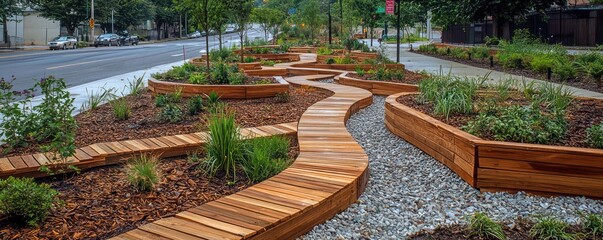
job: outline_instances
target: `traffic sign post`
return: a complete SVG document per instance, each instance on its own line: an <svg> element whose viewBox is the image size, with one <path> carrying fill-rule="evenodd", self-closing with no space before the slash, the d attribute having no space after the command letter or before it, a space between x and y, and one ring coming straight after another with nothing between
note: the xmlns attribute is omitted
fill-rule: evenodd
<svg viewBox="0 0 603 240"><path fill-rule="evenodd" d="M396 0L386 0L385 14L386 13L388 15L393 15L395 11L395 3L394 1Z"/></svg>
<svg viewBox="0 0 603 240"><path fill-rule="evenodd" d="M94 19L90 19L89 21L89 25L90 29L94 29L95 24L95 20Z"/></svg>

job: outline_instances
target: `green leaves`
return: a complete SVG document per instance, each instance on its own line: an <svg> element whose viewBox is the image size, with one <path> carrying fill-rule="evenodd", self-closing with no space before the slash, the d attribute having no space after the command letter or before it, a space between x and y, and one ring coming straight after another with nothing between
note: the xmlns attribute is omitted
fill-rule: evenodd
<svg viewBox="0 0 603 240"><path fill-rule="evenodd" d="M0 212L10 217L15 218L26 223L31 226L35 226L40 222L44 220L53 208L62 203L58 198L59 193L46 184L37 184L32 178L14 178L12 176L5 180L0 180Z"/></svg>

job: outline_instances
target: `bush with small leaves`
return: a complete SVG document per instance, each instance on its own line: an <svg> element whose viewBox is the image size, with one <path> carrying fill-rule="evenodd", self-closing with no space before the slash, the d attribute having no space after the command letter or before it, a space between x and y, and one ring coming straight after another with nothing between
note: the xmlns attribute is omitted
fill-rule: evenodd
<svg viewBox="0 0 603 240"><path fill-rule="evenodd" d="M329 58L326 60L326 64L335 64L336 62L334 58Z"/></svg>
<svg viewBox="0 0 603 240"><path fill-rule="evenodd" d="M229 73L229 84L232 85L239 85L244 84L244 82L246 78L245 74L241 72L233 72Z"/></svg>
<svg viewBox="0 0 603 240"><path fill-rule="evenodd" d="M590 146L595 148L599 148L603 149L603 122L596 125L594 125L588 128L587 131L586 141L589 145Z"/></svg>
<svg viewBox="0 0 603 240"><path fill-rule="evenodd" d="M192 116L197 114L201 112L203 109L203 98L200 96L194 96L190 98L187 103L187 108L188 114Z"/></svg>
<svg viewBox="0 0 603 240"><path fill-rule="evenodd" d="M14 178L12 176L4 180L0 180L0 213L11 218L14 218L31 226L35 226L44 220L54 207L60 206L61 202L58 197L59 193L48 185L43 183L39 184L30 178Z"/></svg>
<svg viewBox="0 0 603 240"><path fill-rule="evenodd" d="M194 73L189 76L188 81L191 84L198 84L203 85L201 84L206 84L208 83L207 76L205 73Z"/></svg>
<svg viewBox="0 0 603 240"><path fill-rule="evenodd" d="M245 57L244 60L245 63L252 63L256 61L256 58L252 57Z"/></svg>
<svg viewBox="0 0 603 240"><path fill-rule="evenodd" d="M477 237L485 239L492 239L505 240L507 239L503 230L501 226L489 218L486 214L478 212L474 214L469 218L468 225L468 237Z"/></svg>
<svg viewBox="0 0 603 240"><path fill-rule="evenodd" d="M177 123L183 120L183 116L182 111L177 105L173 104L168 104L163 108L159 114L159 118L162 122Z"/></svg>
<svg viewBox="0 0 603 240"><path fill-rule="evenodd" d="M160 180L161 176L158 166L159 161L158 156L154 156L146 154L136 157L130 161L127 165L127 177L130 184L140 191L149 191L153 189Z"/></svg>
<svg viewBox="0 0 603 240"><path fill-rule="evenodd" d="M287 155L289 148L289 139L283 136L272 136L274 137L257 138L250 140L247 144L247 155L241 164L247 176L251 182L260 182L279 173L288 167L290 162Z"/></svg>
<svg viewBox="0 0 603 240"><path fill-rule="evenodd" d="M160 94L155 97L155 106L158 107L163 107L170 103L168 96L164 94Z"/></svg>
<svg viewBox="0 0 603 240"><path fill-rule="evenodd" d="M110 102L110 104L113 109L113 113L116 119L119 120L126 120L130 118L131 114L131 110L125 98L120 98Z"/></svg>
<svg viewBox="0 0 603 240"><path fill-rule="evenodd" d="M538 219L535 225L530 229L529 234L530 237L541 240L573 240L578 238L575 234L567 233L566 231L569 226L568 224L560 220L553 217L543 217Z"/></svg>

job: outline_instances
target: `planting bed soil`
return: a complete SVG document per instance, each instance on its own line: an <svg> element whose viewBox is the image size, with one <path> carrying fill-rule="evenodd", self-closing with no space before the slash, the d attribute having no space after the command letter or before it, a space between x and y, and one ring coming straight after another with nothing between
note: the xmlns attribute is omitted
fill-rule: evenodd
<svg viewBox="0 0 603 240"><path fill-rule="evenodd" d="M246 76L246 77L242 85L248 85L269 84L275 84L280 83L273 77L262 77L250 76ZM186 79L165 79L167 80L162 79L161 81L171 82L180 83L184 83L189 84L188 80ZM210 84L198 84L201 85L212 85ZM228 84L222 84L225 85L230 85ZM234 85L232 86L237 86L235 85Z"/></svg>
<svg viewBox="0 0 603 240"><path fill-rule="evenodd" d="M400 83L411 84L417 84L422 80L426 78L427 76L412 71L404 70L404 79L400 80L394 79L387 80L383 80L381 81L388 82ZM365 74L361 76L356 73L348 73L346 76L358 79L365 80L371 80L378 81L380 80L375 80L374 75L375 74Z"/></svg>
<svg viewBox="0 0 603 240"><path fill-rule="evenodd" d="M122 164L97 168L62 180L56 180L52 178L40 179L49 184L60 193L59 197L65 205L52 212L46 220L37 227L24 227L0 216L0 239L105 239L133 229L138 226L171 216L186 210L234 193L251 186L242 171L237 172L237 181L233 184L228 184L232 177L217 176L213 178L207 177L197 168L197 164L190 161L184 157L161 160L158 166L162 175L161 180L153 191L145 192L139 192L127 182L126 166ZM295 159L299 152L297 141L292 138L289 153L290 159Z"/></svg>
<svg viewBox="0 0 603 240"><path fill-rule="evenodd" d="M594 124L603 123L603 100L591 99L575 99L566 110L566 118L568 121L568 126L567 133L564 139L559 142L551 144L552 145L578 147L588 147L585 141L586 134L586 130ZM477 113L473 114L453 114L448 118L433 115L434 107L433 103L420 103L416 100L418 95L404 95L397 99L398 102L421 112L459 129L477 116ZM528 105L528 100L517 97L512 97L503 104L510 105ZM486 140L494 140L492 136L478 136Z"/></svg>
<svg viewBox="0 0 603 240"><path fill-rule="evenodd" d="M521 69L505 68L495 62L494 67L490 67L489 59L482 60L480 59L474 59L470 60L460 59L455 57L442 55L427 53L426 52L414 51L416 53L424 55L460 63L476 67L517 75L540 80L547 81L547 74L535 72L529 69ZM574 87L588 90L596 92L603 93L603 86L598 86L596 82L589 78L583 75L578 74L575 79L563 82L553 76L551 82L560 83L570 86Z"/></svg>
<svg viewBox="0 0 603 240"><path fill-rule="evenodd" d="M440 227L432 231L423 231L410 236L409 239L416 240L438 240L442 239L453 240L481 240L485 238L475 237L477 236L468 237L467 226L461 225L454 225L450 226ZM512 224L505 224L501 225L508 240L522 240L535 239L530 237L529 236L529 231L534 224L524 219L520 219ZM576 233L580 233L581 230L579 226L573 226L568 227L567 232ZM584 238L578 238L586 240L597 239L584 234Z"/></svg>
<svg viewBox="0 0 603 240"><path fill-rule="evenodd" d="M94 143L156 137L191 133L206 130L205 119L208 113L204 111L198 115L190 116L186 113L186 98L177 104L183 111L183 120L178 123L161 122L157 116L161 112L161 108L155 106L155 99L147 89L142 95L125 97L131 109L131 117L127 120L121 121L116 119L110 104L106 104L92 110L81 113L76 116L77 128L75 141L76 147L83 147ZM235 114L236 120L240 127L253 127L298 121L307 108L319 101L332 95L330 91L314 88L290 86L289 94L290 98L288 102L280 103L274 98L266 98L242 100L223 100ZM39 152L39 145L29 145L31 146L16 149L8 154L1 153L0 157L30 154Z"/></svg>

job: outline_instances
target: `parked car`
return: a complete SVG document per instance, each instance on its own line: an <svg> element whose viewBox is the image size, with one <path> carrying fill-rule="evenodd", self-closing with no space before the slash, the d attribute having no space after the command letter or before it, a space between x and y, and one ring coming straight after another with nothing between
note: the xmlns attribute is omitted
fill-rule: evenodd
<svg viewBox="0 0 603 240"><path fill-rule="evenodd" d="M76 49L77 47L77 38L76 38L72 36L60 36L53 39L53 40L48 43L50 50L54 50L63 49L63 50L68 49Z"/></svg>
<svg viewBox="0 0 603 240"><path fill-rule="evenodd" d="M94 46L96 47L101 46L119 46L123 45L124 41L123 37L120 36L116 34L103 34L98 36L94 42Z"/></svg>
<svg viewBox="0 0 603 240"><path fill-rule="evenodd" d="M121 45L138 45L139 43L139 37L135 35L132 35L128 36L123 36L123 44Z"/></svg>
<svg viewBox="0 0 603 240"><path fill-rule="evenodd" d="M199 38L201 37L201 33L199 31L195 31L195 32L189 34L188 37L189 38Z"/></svg>

